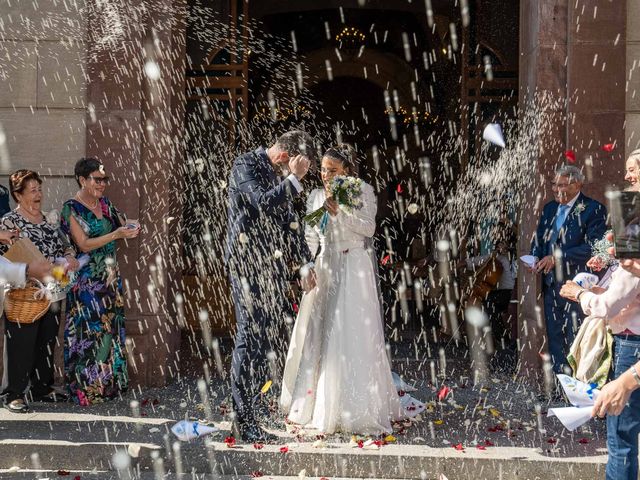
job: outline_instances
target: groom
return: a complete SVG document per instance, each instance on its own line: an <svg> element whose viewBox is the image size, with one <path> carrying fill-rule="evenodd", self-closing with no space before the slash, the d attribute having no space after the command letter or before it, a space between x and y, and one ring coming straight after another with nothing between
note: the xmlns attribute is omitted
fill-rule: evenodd
<svg viewBox="0 0 640 480"><path fill-rule="evenodd" d="M293 210L293 201L302 191L301 181L307 174L314 151L313 138L303 131L295 130L284 134L268 149L261 148L238 157L233 164L229 179L228 229L225 260L228 267L237 326L231 371L232 395L237 427L244 442L273 442L278 438L266 432L256 422L253 403L259 394L260 387L271 377L268 366L267 355L290 306L287 297L290 265L303 266L312 259L304 238L303 227ZM304 290L312 289L315 282L313 274L307 273L302 280Z"/></svg>

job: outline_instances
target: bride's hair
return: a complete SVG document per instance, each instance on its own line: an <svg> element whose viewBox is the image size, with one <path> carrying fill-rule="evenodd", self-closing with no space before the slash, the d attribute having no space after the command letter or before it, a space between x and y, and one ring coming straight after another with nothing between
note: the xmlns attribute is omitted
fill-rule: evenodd
<svg viewBox="0 0 640 480"><path fill-rule="evenodd" d="M357 175L358 173L357 157L355 149L349 144L343 143L331 147L325 152L324 156L331 158L333 160L339 161L348 173L350 175Z"/></svg>

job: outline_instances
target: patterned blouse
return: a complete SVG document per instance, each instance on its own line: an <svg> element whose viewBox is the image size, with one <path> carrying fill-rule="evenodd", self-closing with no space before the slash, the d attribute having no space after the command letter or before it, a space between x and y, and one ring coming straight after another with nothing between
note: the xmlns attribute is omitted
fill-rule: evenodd
<svg viewBox="0 0 640 480"><path fill-rule="evenodd" d="M64 257L65 253L73 253L74 251L70 244L68 239L64 233L60 230L58 221L49 223L46 217L40 224L35 224L31 222L14 210L5 214L0 220L0 228L4 230L9 230L18 229L20 238L28 238L35 244L38 249L48 260L52 262L57 258ZM0 253L3 254L9 249L9 245L0 245Z"/></svg>

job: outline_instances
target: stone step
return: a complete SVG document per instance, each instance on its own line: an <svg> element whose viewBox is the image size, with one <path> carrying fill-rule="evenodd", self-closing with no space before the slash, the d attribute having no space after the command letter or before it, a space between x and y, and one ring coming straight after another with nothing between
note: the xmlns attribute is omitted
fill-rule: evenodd
<svg viewBox="0 0 640 480"><path fill-rule="evenodd" d="M529 479L590 479L603 477L606 457L602 452L595 451L588 455L546 451L539 448L499 446L482 450L468 446L462 450L455 450L451 445L391 444L376 450L353 448L338 439L329 441L325 449L314 448L311 442L298 443L291 435L282 435L282 444L256 449L251 445L239 445L229 449L223 438L229 434L229 423L222 421L216 424L223 432L193 441L179 443L178 462L173 449L175 438L167 431L175 420L166 418L135 418L124 415L106 415L60 412L46 412L23 415L12 414L3 410L0 414L0 469L4 470L3 475L18 475L17 469L36 469L54 472L59 470L82 471L81 479L98 478L130 478L116 472L118 463L114 463L114 455L119 452L129 452L124 457L130 464L131 471L145 473L149 479L161 458L165 472L174 473L179 470L188 474L182 478L197 478L205 474L224 475L236 478L243 475L287 477L297 478L303 469L310 476L333 478L413 478L436 479L443 473L450 479L524 480ZM282 453L281 447L288 444L288 452Z"/></svg>

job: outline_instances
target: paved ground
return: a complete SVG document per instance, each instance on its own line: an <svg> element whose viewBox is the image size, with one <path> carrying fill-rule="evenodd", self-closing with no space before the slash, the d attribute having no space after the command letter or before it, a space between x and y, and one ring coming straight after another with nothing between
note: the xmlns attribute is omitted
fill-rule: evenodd
<svg viewBox="0 0 640 480"><path fill-rule="evenodd" d="M298 476L303 469L310 475L331 477L436 478L443 472L451 480L458 478L593 478L600 476L606 459L604 423L593 421L575 433L566 432L555 418L546 418L547 403L540 404L534 390L506 374L495 374L483 385L472 385L466 375L465 360L447 361L446 377L436 377L436 385L432 384L430 361L405 360L394 362L394 368L419 389L414 396L428 403L428 410L416 421L397 426L394 438L378 448L375 444L362 449L354 445L350 436L333 435L318 445L315 431L288 431L276 411L269 423L270 430L281 437L280 444L257 449L252 445L240 445L230 448L224 441L230 434L228 387L225 381L213 377L208 389L210 412L203 403L194 378L184 378L164 388L129 392L123 399L87 408L72 405L33 404L33 414L18 415L0 411L0 470L0 478L35 478L34 473L21 474L16 469L48 469L37 478L58 478L58 470L71 471L69 478L129 478L126 468L119 474L112 458L119 449L133 454L130 471L151 474L159 463L150 456L155 449L162 459L164 472L189 472L188 478L201 478L205 474L240 474ZM173 449L175 439L168 429L180 419L204 419L208 416L222 432L203 439L182 443L177 458ZM436 394L444 384L452 390L444 401L437 401ZM139 415L131 409L131 400L139 401Z"/></svg>

